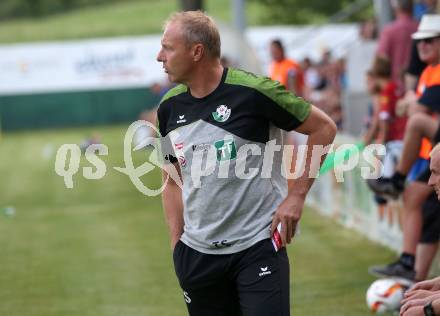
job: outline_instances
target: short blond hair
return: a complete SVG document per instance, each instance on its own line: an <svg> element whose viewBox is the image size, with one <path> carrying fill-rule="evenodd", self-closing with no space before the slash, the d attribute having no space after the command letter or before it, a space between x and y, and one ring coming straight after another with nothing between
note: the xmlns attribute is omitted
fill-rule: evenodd
<svg viewBox="0 0 440 316"><path fill-rule="evenodd" d="M201 11L185 11L183 12L177 12L172 14L165 23L164 28L171 23L177 22L181 24L183 33L188 45L199 43L203 44L208 55L214 58L220 58L221 52L221 43L219 31L212 17L207 15Z"/></svg>

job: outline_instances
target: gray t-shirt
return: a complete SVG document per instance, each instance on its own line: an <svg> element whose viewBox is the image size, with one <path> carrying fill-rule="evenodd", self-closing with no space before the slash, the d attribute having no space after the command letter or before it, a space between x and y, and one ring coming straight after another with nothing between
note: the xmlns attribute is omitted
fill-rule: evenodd
<svg viewBox="0 0 440 316"><path fill-rule="evenodd" d="M194 98L185 86L179 85L170 90L162 99L158 112L158 122L161 135L169 140L174 151L170 158L167 154L166 160L179 164L182 174L183 183L184 231L181 240L190 247L200 252L210 254L226 254L235 253L250 247L259 241L270 237L270 227L274 212L287 194L287 181L282 175L282 150L284 130L289 131L299 126L309 116L311 108L310 104L288 92L278 82L240 70L225 68L220 84L212 93L203 98Z"/></svg>

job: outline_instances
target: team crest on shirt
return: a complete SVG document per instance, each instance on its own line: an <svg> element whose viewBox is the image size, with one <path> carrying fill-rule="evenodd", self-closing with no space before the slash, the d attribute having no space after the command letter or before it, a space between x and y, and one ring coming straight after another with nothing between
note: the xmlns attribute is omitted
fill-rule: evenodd
<svg viewBox="0 0 440 316"><path fill-rule="evenodd" d="M212 112L212 115L215 121L219 122L223 122L227 121L230 116L231 112L231 108L230 110L226 105L219 105L216 110L216 112Z"/></svg>

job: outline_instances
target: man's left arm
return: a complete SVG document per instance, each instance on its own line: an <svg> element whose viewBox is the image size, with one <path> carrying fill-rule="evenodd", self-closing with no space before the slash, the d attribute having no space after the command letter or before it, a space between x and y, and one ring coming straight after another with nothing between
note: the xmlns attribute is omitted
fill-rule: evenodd
<svg viewBox="0 0 440 316"><path fill-rule="evenodd" d="M290 182L289 186L288 195L280 205L274 215L271 230L272 233L279 223L281 223L281 237L283 242L283 246L290 243L295 233L296 227L301 217L304 204L305 198L313 183L320 166L324 160L326 155L316 157L312 157L314 146L320 146L324 148L332 143L336 135L337 127L330 117L316 107L311 106L311 111L307 118L295 130L300 133L308 135L307 148L307 153L305 165L305 171L301 177Z"/></svg>

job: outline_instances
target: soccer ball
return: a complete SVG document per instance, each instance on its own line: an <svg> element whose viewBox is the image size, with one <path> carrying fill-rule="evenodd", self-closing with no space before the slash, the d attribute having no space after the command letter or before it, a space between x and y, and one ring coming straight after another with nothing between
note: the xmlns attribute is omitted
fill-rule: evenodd
<svg viewBox="0 0 440 316"><path fill-rule="evenodd" d="M367 292L366 297L367 304L369 309L373 312L377 314L381 314L398 310L400 307L400 302L403 298L404 293L404 289L402 285L393 279L380 279L372 283Z"/></svg>

